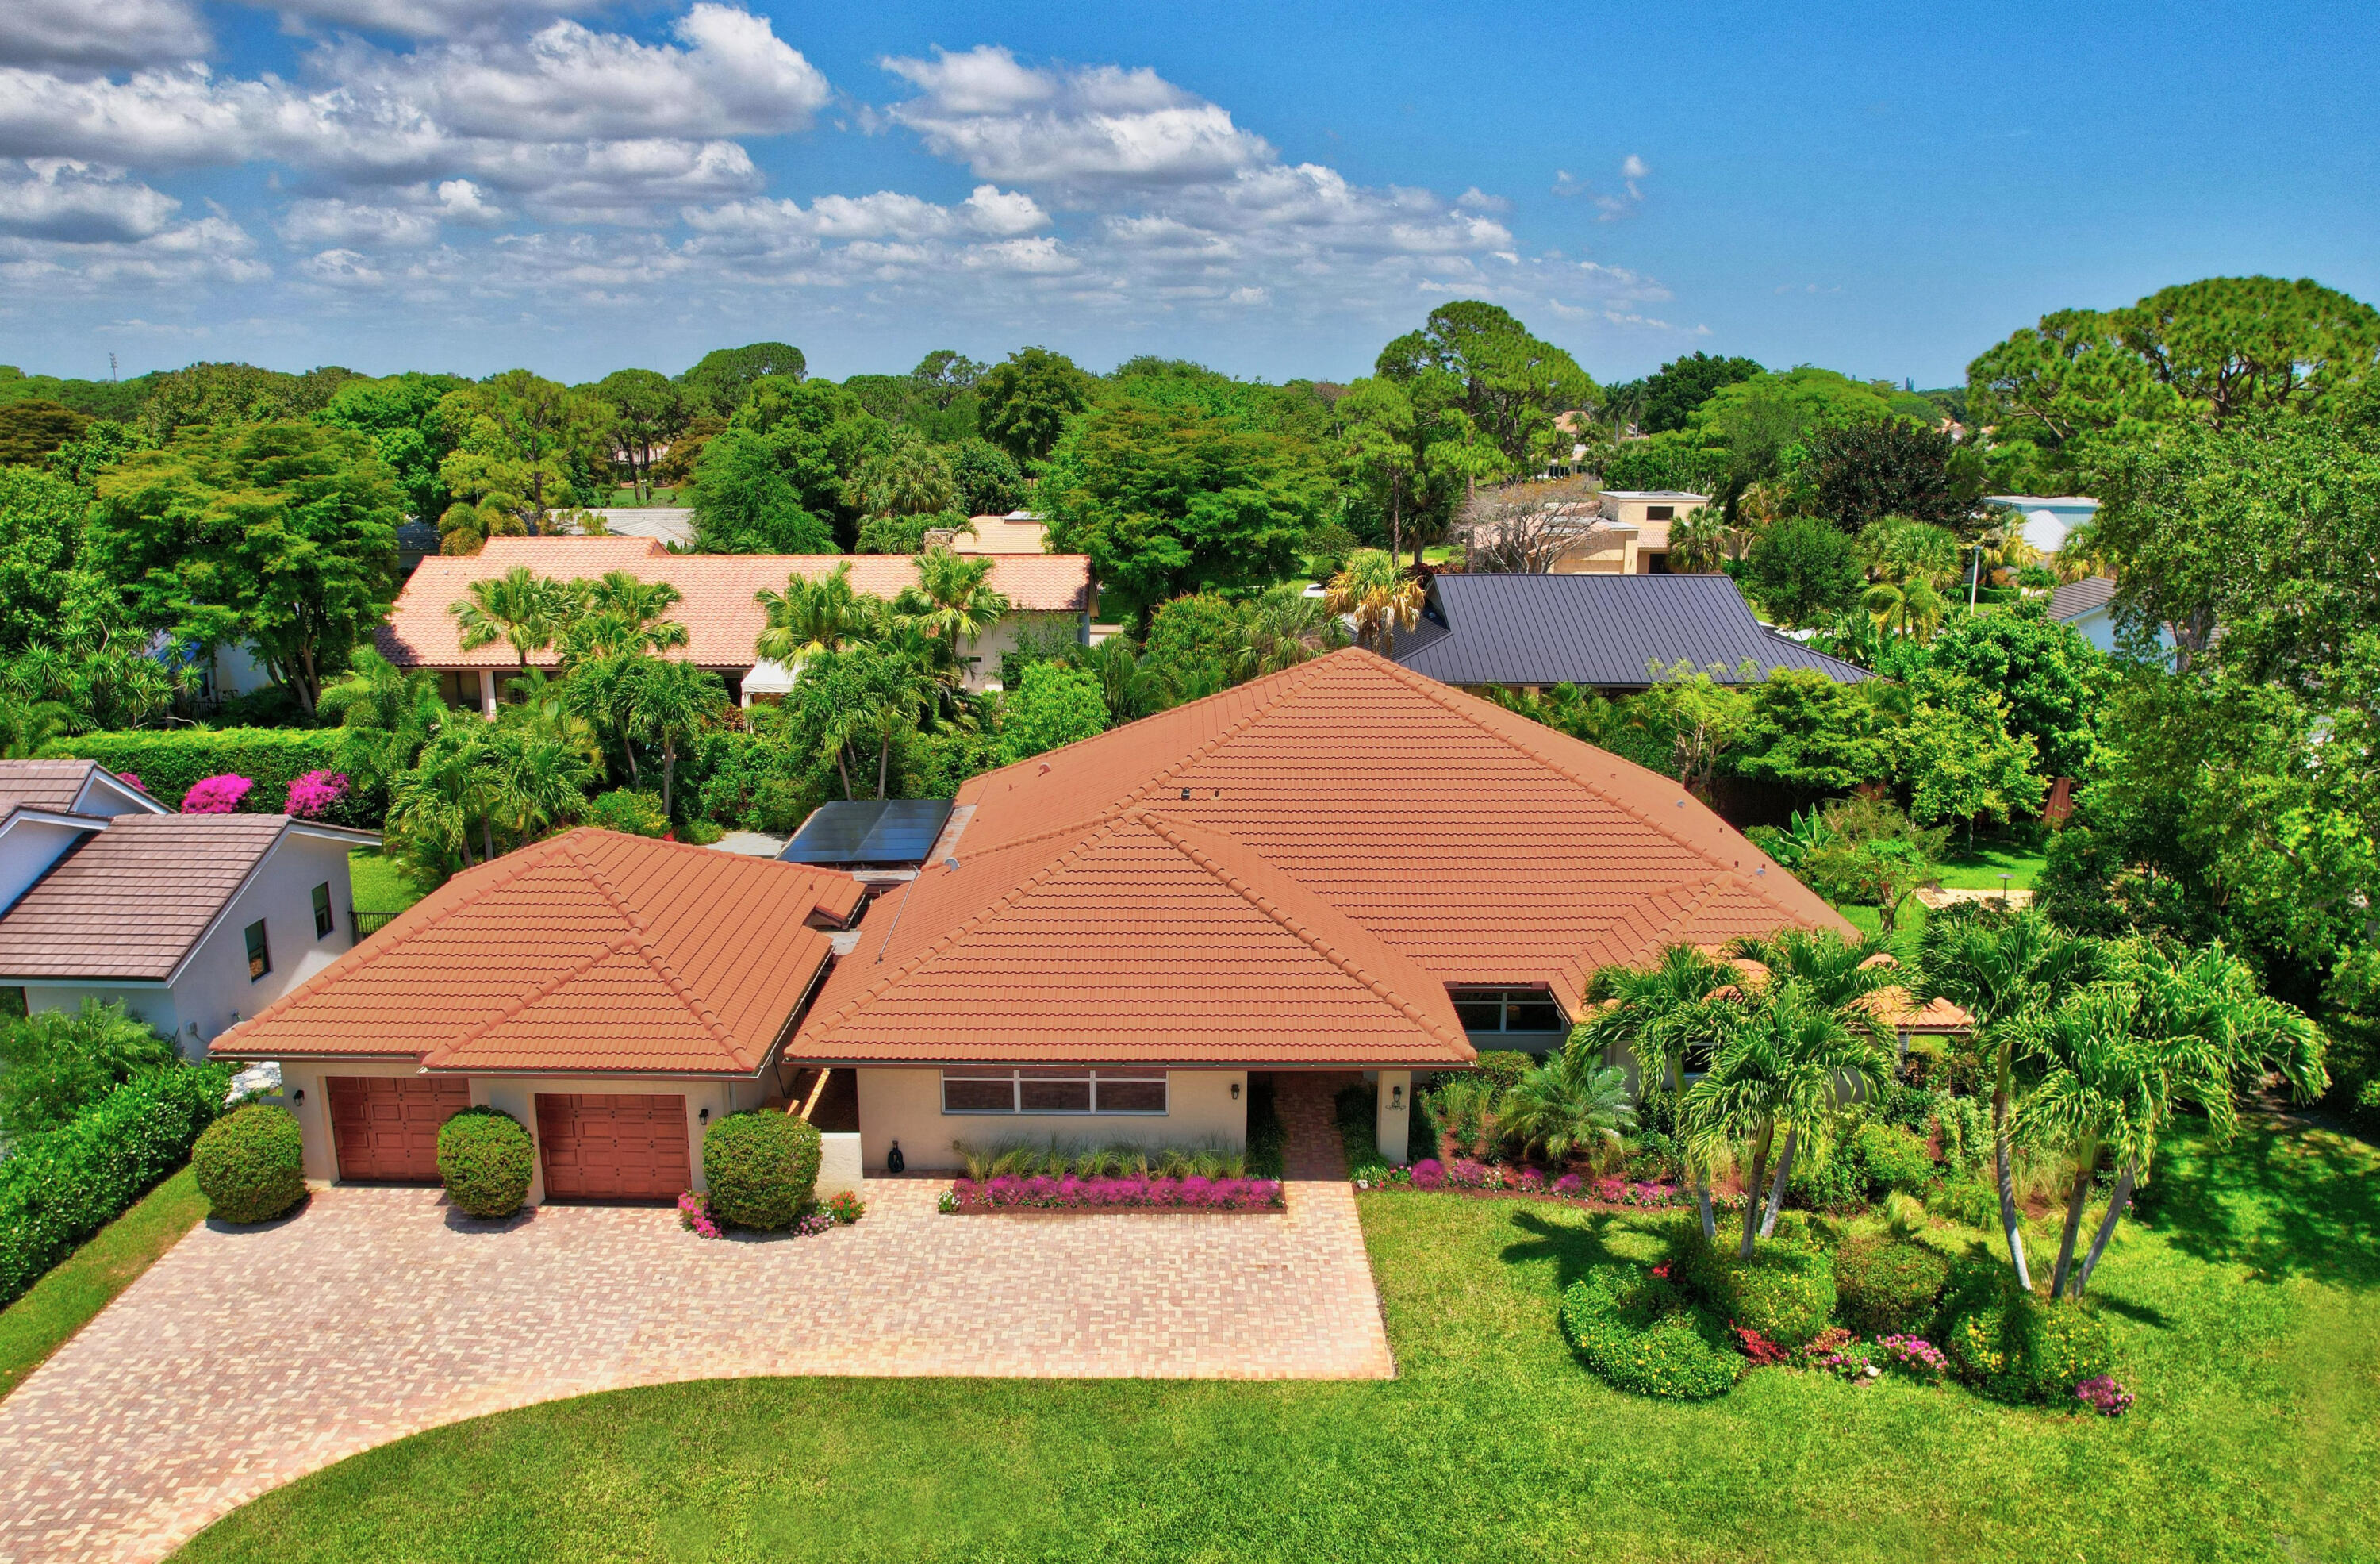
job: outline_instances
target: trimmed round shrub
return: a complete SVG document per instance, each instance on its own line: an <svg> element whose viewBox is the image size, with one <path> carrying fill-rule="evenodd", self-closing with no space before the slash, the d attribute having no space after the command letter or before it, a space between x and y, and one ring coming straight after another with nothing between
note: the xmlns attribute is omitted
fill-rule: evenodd
<svg viewBox="0 0 2380 1564"><path fill-rule="evenodd" d="M1589 1368L1617 1388L1660 1399L1700 1401L1726 1394L1743 1370L1744 1359L1719 1339L1717 1326L1695 1312L1683 1293L1663 1279L1630 1264L1597 1265L1564 1293L1560 1319L1566 1338Z"/></svg>
<svg viewBox="0 0 2380 1564"><path fill-rule="evenodd" d="M2087 1303L2050 1303L2015 1285L2013 1277L2004 1273L1991 1285L1972 1285L1962 1289L1949 1308L1941 1344L1963 1379L1992 1395L2008 1399L2061 1403L2072 1399L2076 1385L2112 1372L2112 1339L2105 1321Z"/></svg>
<svg viewBox="0 0 2380 1564"><path fill-rule="evenodd" d="M1862 1233L1846 1238L1832 1258L1839 1317L1847 1327L1864 1336L1872 1337L1916 1331L1933 1314L1949 1276L1949 1258L1923 1244L1894 1240L1882 1235Z"/></svg>
<svg viewBox="0 0 2380 1564"><path fill-rule="evenodd" d="M705 1134L703 1154L710 1212L715 1217L735 1227L768 1231L789 1228L811 1203L820 1163L820 1137L814 1126L794 1115L772 1109L728 1115L713 1122Z"/></svg>
<svg viewBox="0 0 2380 1564"><path fill-rule="evenodd" d="M303 1199L302 1135L298 1120L284 1108L263 1104L248 1104L221 1118L200 1135L190 1154L197 1184L210 1202L212 1215L229 1223L249 1224L269 1221L286 1214Z"/></svg>
<svg viewBox="0 0 2380 1564"><path fill-rule="evenodd" d="M1934 1166L1924 1141L1907 1130L1874 1122L1863 1126L1853 1137L1850 1150L1861 1171L1866 1193L1874 1200L1892 1191L1912 1191L1925 1189L1933 1177Z"/></svg>
<svg viewBox="0 0 2380 1564"><path fill-rule="evenodd" d="M1823 1252L1774 1239L1758 1243L1751 1259L1739 1259L1731 1243L1716 1247L1694 1229L1681 1249L1672 1272L1702 1303L1730 1326L1750 1329L1789 1349L1803 1345L1828 1325L1839 1302L1831 1262Z"/></svg>
<svg viewBox="0 0 2380 1564"><path fill-rule="evenodd" d="M435 1161L449 1197L456 1206L470 1216L488 1218L508 1217L520 1209L529 1191L533 1169L533 1147L528 1131L510 1114L492 1106L476 1106L458 1110L439 1129Z"/></svg>

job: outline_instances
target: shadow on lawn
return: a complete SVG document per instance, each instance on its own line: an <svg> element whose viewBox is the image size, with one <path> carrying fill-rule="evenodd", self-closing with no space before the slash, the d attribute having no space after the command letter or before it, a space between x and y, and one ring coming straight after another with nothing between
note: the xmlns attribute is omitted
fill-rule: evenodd
<svg viewBox="0 0 2380 1564"><path fill-rule="evenodd" d="M1612 1212L1591 1212L1584 1227L1551 1221L1536 1211L1516 1204L1512 1226L1533 1236L1508 1245L1499 1255L1506 1264L1517 1265L1552 1259L1556 1265L1556 1293L1564 1292L1593 1266L1622 1258L1607 1246L1606 1236L1615 1219Z"/></svg>
<svg viewBox="0 0 2380 1564"><path fill-rule="evenodd" d="M2380 1285L2380 1158L2371 1146L2345 1135L2292 1123L2249 1122L2227 1145L2202 1135L2159 1165L2139 1200L2142 1216L2184 1253L2207 1263L2247 1266L2252 1279L2277 1282L2300 1277L2362 1289Z"/></svg>

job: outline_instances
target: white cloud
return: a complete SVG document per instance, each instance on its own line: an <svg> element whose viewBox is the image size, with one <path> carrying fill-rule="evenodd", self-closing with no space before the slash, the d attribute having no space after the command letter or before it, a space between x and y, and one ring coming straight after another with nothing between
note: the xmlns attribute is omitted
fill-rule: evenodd
<svg viewBox="0 0 2380 1564"><path fill-rule="evenodd" d="M587 0L583 3L553 3L550 0L265 0L291 25L311 21L419 38L449 37L491 32L529 18L540 19L605 9L604 0Z"/></svg>
<svg viewBox="0 0 2380 1564"><path fill-rule="evenodd" d="M128 182L122 169L97 167L71 160L34 159L22 165L28 177L17 178L0 173L0 233L79 244L149 239L165 230L181 202L143 184Z"/></svg>
<svg viewBox="0 0 2380 1564"><path fill-rule="evenodd" d="M1161 79L1153 70L1099 67L1061 71L1026 67L1006 48L986 45L961 55L939 51L933 60L892 56L883 67L918 89L921 95L892 106L889 117L918 133L935 154L964 163L980 178L1062 187L1164 186L1215 179L1272 161L1275 154L1262 138L1235 128L1229 112Z"/></svg>
<svg viewBox="0 0 2380 1564"><path fill-rule="evenodd" d="M1618 193L1599 192L1593 184L1574 177L1567 170L1558 170L1550 193L1562 198L1589 197L1597 210L1598 221L1612 221L1633 215L1644 201L1641 183L1651 172L1644 158L1633 153L1624 158L1620 168L1621 187Z"/></svg>
<svg viewBox="0 0 2380 1564"><path fill-rule="evenodd" d="M293 202L274 226L283 242L294 248L361 244L376 247L416 248L434 242L439 233L439 219L430 212L404 207L368 204L333 198L302 200ZM329 252L343 255L355 253L351 250L338 249Z"/></svg>
<svg viewBox="0 0 2380 1564"><path fill-rule="evenodd" d="M0 6L0 64L109 69L188 60L203 55L210 44L208 30L192 0L8 0Z"/></svg>
<svg viewBox="0 0 2380 1564"><path fill-rule="evenodd" d="M61 239L0 234L0 296L18 299L99 298L133 290L201 290L210 283L253 284L270 279L271 268L252 259L253 240L236 224L220 216L170 226L145 238L112 240Z"/></svg>

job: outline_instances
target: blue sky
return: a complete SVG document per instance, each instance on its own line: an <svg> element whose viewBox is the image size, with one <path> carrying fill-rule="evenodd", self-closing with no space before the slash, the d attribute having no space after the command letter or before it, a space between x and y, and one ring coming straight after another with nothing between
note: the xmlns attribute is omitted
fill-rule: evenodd
<svg viewBox="0 0 2380 1564"><path fill-rule="evenodd" d="M59 374L129 373L204 358L485 373L519 363L573 380L633 363L675 372L710 348L765 337L800 344L820 373L902 370L937 346L990 359L1030 340L1101 368L1137 351L1187 356L1241 374L1345 378L1447 297L1494 298L1609 380L1697 348L1948 385L1975 352L2051 308L2124 303L2167 283L2229 272L2303 275L2380 299L2372 61L2380 57L2380 15L2355 7L1298 6L797 6L745 0L554 6L553 0L294 0L280 8L175 0L10 0L0 11L0 361Z"/></svg>

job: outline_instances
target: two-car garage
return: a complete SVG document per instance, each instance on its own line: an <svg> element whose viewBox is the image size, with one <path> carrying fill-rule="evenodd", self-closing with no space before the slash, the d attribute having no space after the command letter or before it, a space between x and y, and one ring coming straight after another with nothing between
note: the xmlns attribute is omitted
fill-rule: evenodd
<svg viewBox="0 0 2380 1564"><path fill-rule="evenodd" d="M547 1199L671 1199L693 1186L686 1098L682 1094L536 1094L534 1127ZM338 1176L344 1180L437 1184L436 1142L439 1127L472 1099L466 1080L417 1076L329 1076L325 1081Z"/></svg>

